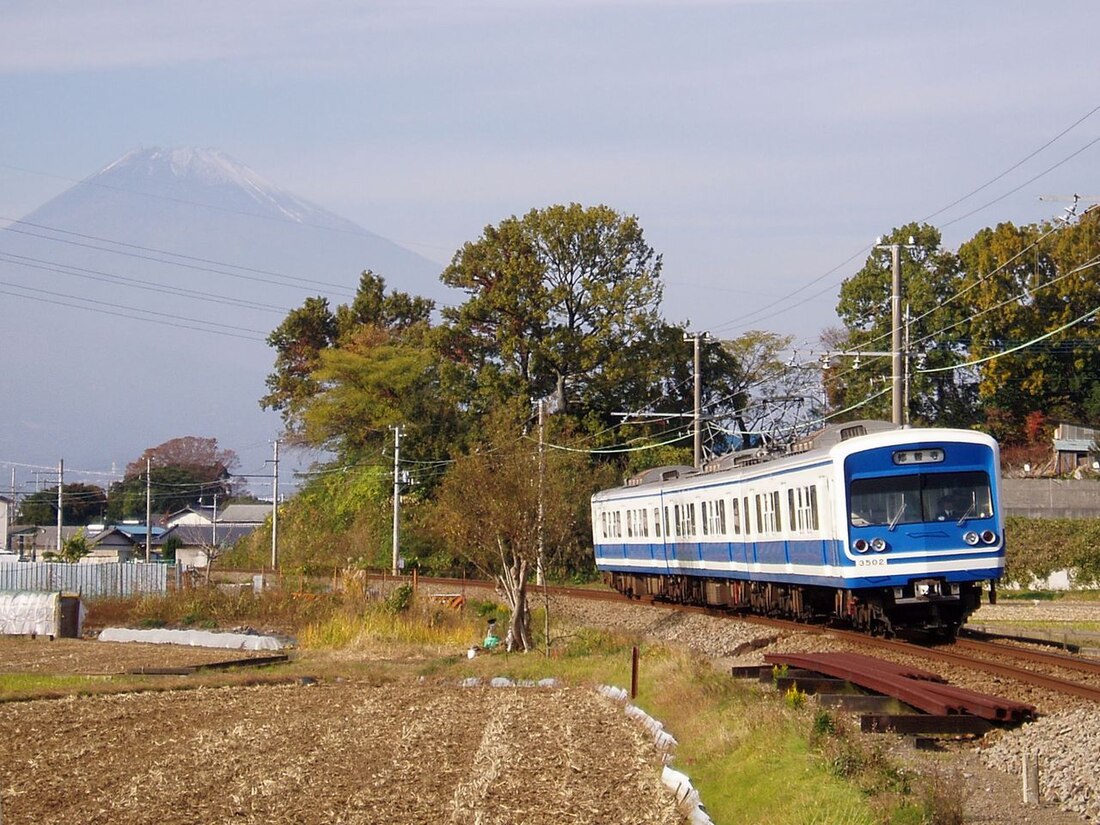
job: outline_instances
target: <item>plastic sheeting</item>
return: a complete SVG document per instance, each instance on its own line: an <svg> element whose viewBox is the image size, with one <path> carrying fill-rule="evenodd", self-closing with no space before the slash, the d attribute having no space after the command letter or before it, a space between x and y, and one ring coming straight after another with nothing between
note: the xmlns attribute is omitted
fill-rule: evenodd
<svg viewBox="0 0 1100 825"><path fill-rule="evenodd" d="M60 592L6 592L0 591L0 635L35 635L60 636Z"/></svg>
<svg viewBox="0 0 1100 825"><path fill-rule="evenodd" d="M105 628L98 637L100 641L155 643L244 650L279 650L284 646L277 637L238 633L218 632L198 630Z"/></svg>

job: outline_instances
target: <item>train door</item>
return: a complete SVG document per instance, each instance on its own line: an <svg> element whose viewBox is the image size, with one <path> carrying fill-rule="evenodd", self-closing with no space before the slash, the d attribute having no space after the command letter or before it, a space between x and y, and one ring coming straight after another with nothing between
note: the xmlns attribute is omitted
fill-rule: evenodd
<svg viewBox="0 0 1100 825"><path fill-rule="evenodd" d="M838 552L836 543L833 539L833 512L828 503L832 500L828 476L821 475L814 479L812 490L812 515L814 523L814 534L820 541L820 555L821 563L828 565L835 565L838 560Z"/></svg>
<svg viewBox="0 0 1100 825"><path fill-rule="evenodd" d="M663 490L656 499L656 505L653 509L655 536L655 560L668 572L669 568L671 536L669 534L668 503L667 505Z"/></svg>

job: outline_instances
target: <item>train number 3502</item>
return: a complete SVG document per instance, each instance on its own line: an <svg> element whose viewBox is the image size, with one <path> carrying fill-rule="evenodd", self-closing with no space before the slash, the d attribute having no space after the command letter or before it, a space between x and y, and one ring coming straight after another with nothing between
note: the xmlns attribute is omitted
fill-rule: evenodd
<svg viewBox="0 0 1100 825"><path fill-rule="evenodd" d="M880 566L885 567L887 563L886 559L882 557L873 557L869 558L856 559L856 567L865 567Z"/></svg>

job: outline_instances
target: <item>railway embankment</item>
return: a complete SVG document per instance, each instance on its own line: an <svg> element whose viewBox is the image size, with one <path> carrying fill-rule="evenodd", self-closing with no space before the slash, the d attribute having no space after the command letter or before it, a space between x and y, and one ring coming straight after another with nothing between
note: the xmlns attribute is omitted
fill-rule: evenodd
<svg viewBox="0 0 1100 825"><path fill-rule="evenodd" d="M967 820L988 823L1050 823L1054 825L1100 822L1100 776L1095 757L1100 751L1100 704L955 664L937 663L933 668L954 685L1035 705L1038 710L1037 721L997 730L977 740L944 740L937 752L916 751L906 746L904 738L880 737L894 757L923 771L942 771L965 784ZM752 622L640 604L614 603L556 597L551 600L551 610L581 624L614 629L689 647L707 656L720 670L761 664L766 653L779 651L805 653L860 652L859 644L839 634L773 628ZM1012 602L983 606L976 615L983 621L1007 628L1015 626L1085 626L1100 618L1100 602ZM1023 805L1021 772L1024 753L1038 758L1041 806ZM874 655L902 664L914 664L917 655L877 650Z"/></svg>

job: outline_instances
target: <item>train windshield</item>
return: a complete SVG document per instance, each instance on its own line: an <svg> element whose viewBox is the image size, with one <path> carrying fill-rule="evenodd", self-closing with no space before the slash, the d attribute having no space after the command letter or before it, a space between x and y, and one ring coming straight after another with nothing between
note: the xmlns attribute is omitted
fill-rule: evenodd
<svg viewBox="0 0 1100 825"><path fill-rule="evenodd" d="M964 522L969 519L986 518L992 516L992 498L988 474L981 471L950 473L930 473L855 479L851 481L850 518L852 526L887 526L891 528L899 524L945 521Z"/></svg>

